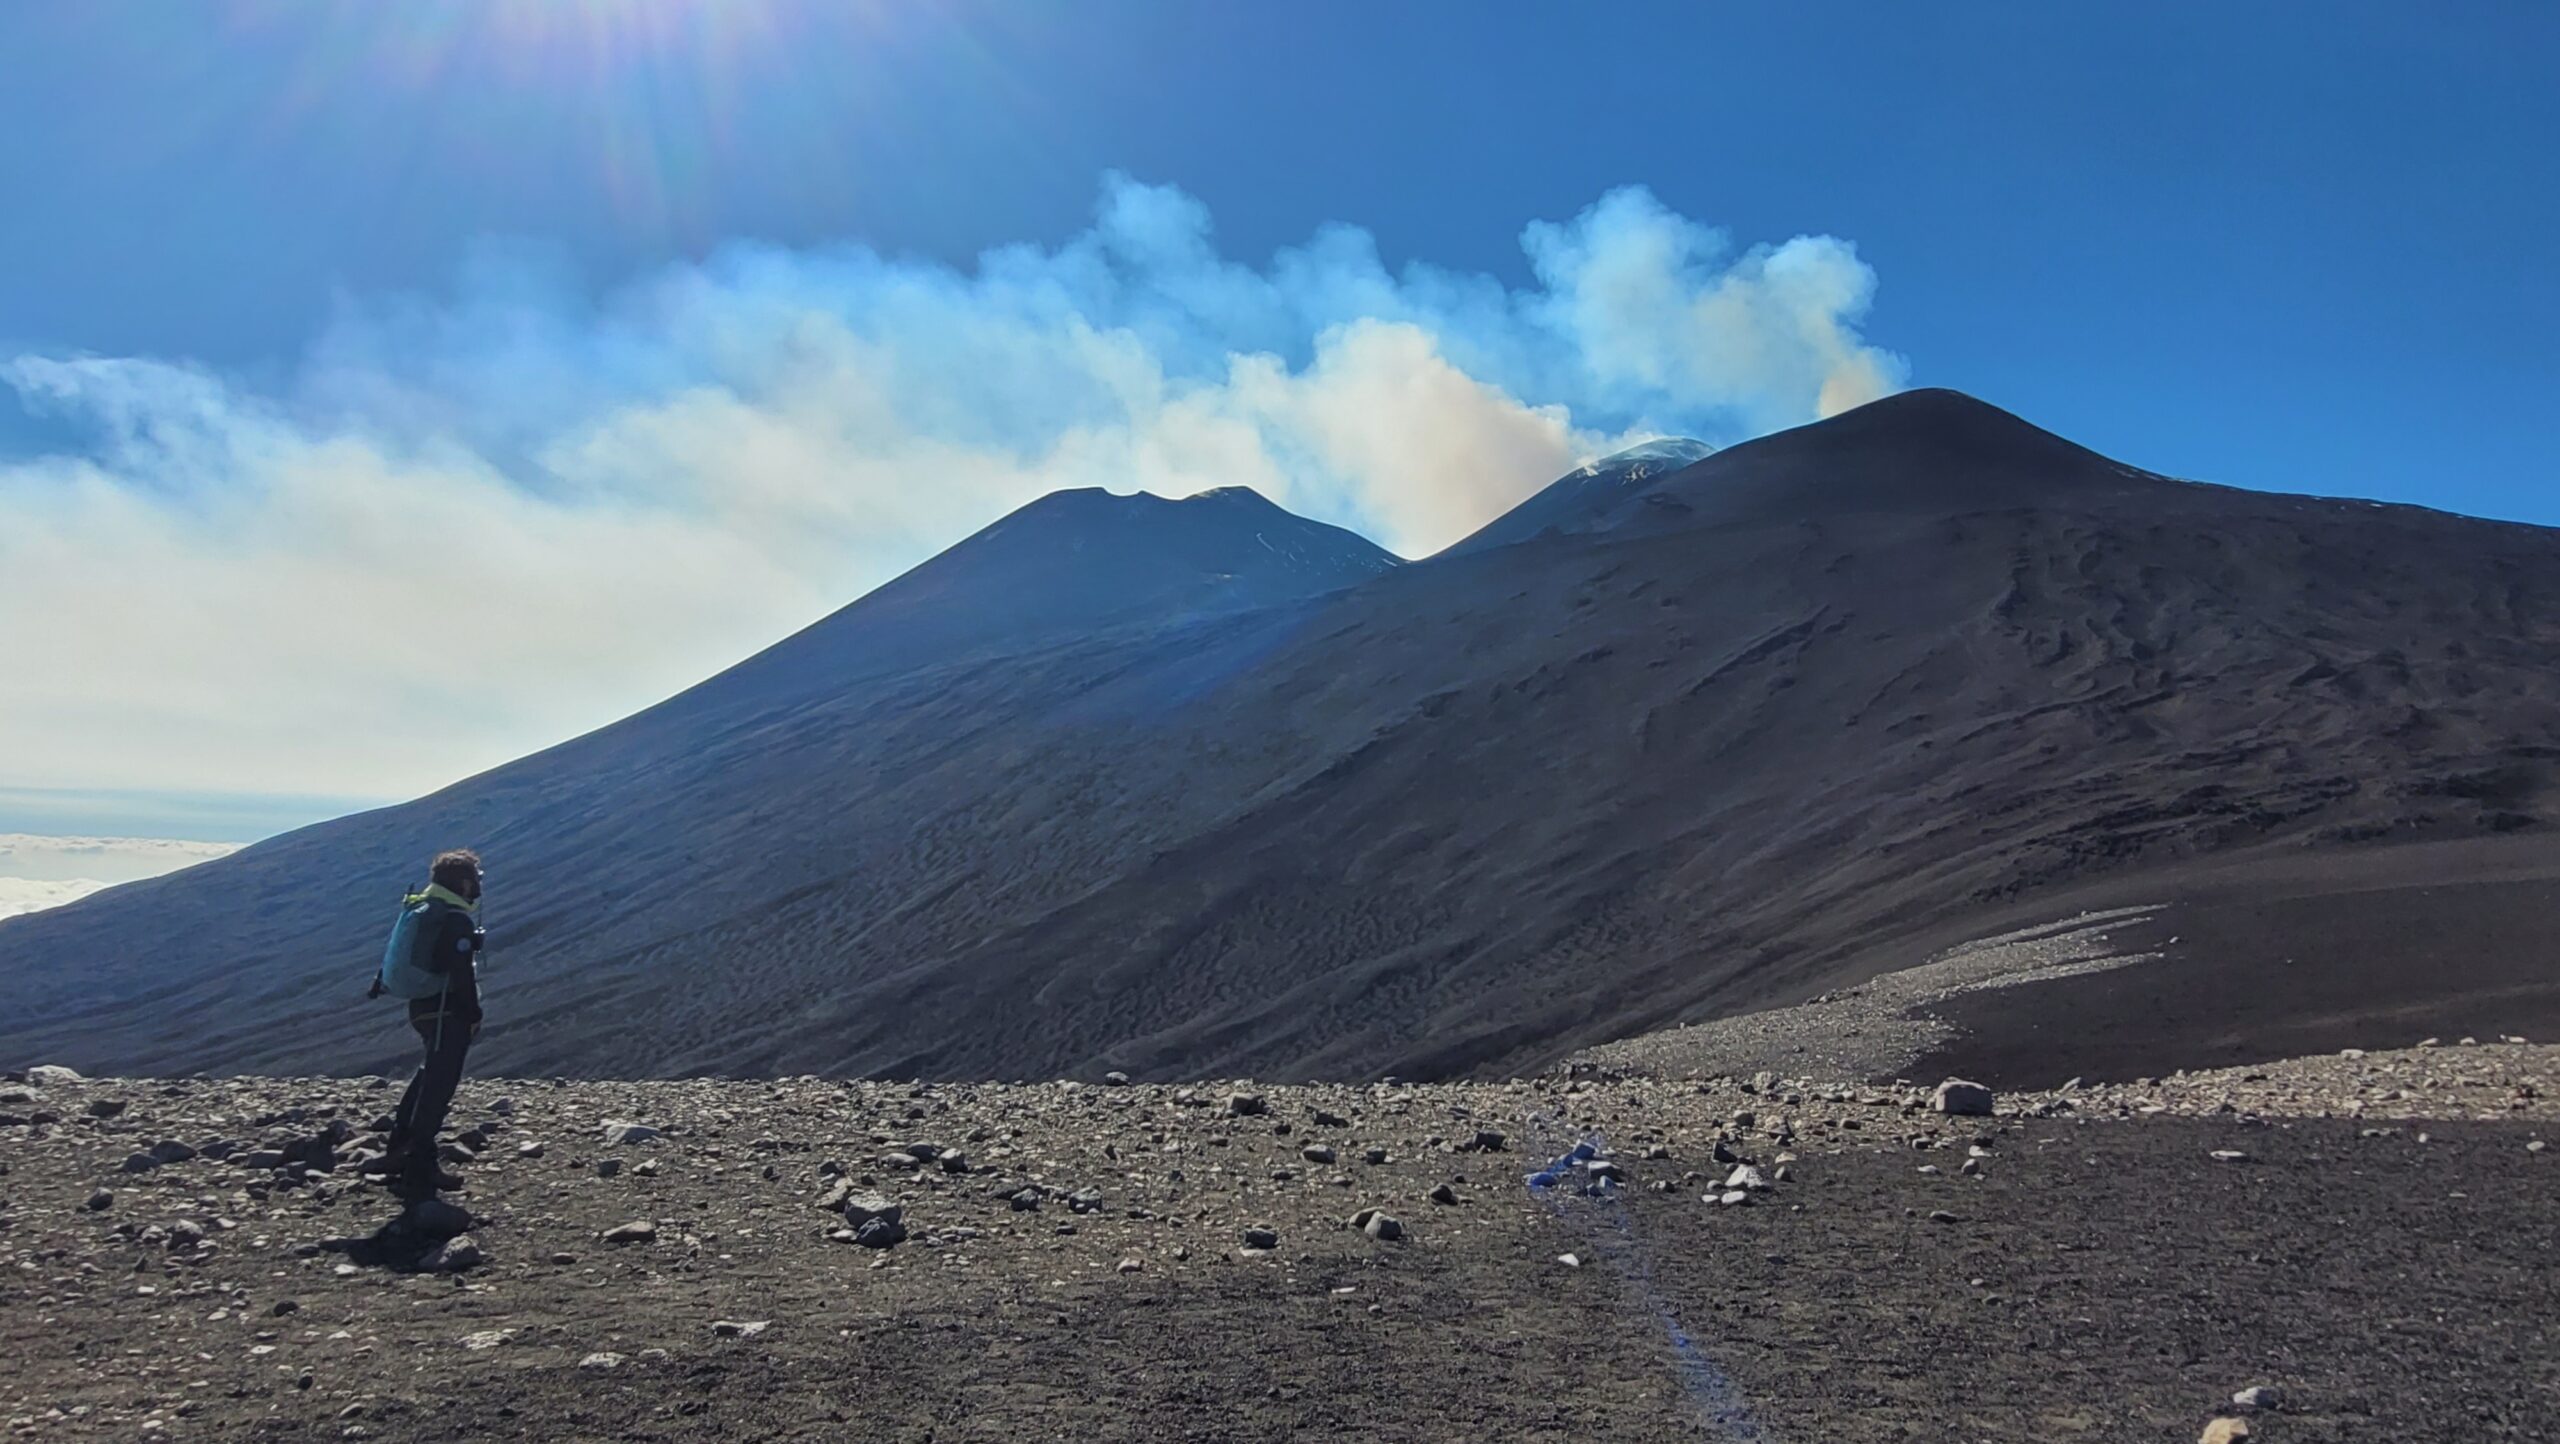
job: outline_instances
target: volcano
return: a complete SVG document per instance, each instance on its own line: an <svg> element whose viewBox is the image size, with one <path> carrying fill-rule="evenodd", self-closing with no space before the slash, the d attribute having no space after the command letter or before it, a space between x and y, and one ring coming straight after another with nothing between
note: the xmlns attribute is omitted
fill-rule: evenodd
<svg viewBox="0 0 2560 1444"><path fill-rule="evenodd" d="M474 1070L619 1076L828 1073L942 1077L1487 1075L1544 1067L1580 1047L1850 987L1966 938L2074 909L2139 902L2183 939L2183 984L2142 1002L2154 1030L2124 1066L2152 1066L2267 1019L2336 1046L2477 1016L2560 1023L2553 948L2525 925L2560 880L2552 786L2560 697L2560 533L2421 510L2207 486L2112 461L1965 395L1921 390L1711 454L1644 456L1568 476L1451 551L1413 564L1232 489L1176 502L1081 491L1040 500L802 633L654 709L414 802L301 830L199 867L0 924L0 1056L120 1071L368 1071L405 1054L402 1032L357 1000L393 903L436 848L475 845L491 863L489 1025ZM1983 1029L2094 1026L2083 1005L2006 1008ZM2281 908L2326 919L2318 950L2287 951L2266 920ZM2496 949L2449 946L2447 921L2476 923Z"/></svg>

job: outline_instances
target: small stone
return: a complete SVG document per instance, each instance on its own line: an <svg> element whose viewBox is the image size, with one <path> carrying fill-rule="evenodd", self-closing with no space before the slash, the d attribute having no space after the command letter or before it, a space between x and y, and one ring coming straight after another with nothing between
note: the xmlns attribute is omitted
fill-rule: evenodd
<svg viewBox="0 0 2560 1444"><path fill-rule="evenodd" d="M122 1099L100 1098L91 1101L84 1110L90 1117L102 1120L115 1118L124 1112L128 1104Z"/></svg>
<svg viewBox="0 0 2560 1444"><path fill-rule="evenodd" d="M1364 1161L1371 1165L1383 1165L1389 1162L1390 1155L1388 1150L1383 1147L1370 1147L1364 1151Z"/></svg>
<svg viewBox="0 0 2560 1444"><path fill-rule="evenodd" d="M616 1145L630 1145L654 1140L662 1136L661 1131L655 1127L635 1122L609 1120L602 1125L602 1136L606 1143Z"/></svg>
<svg viewBox="0 0 2560 1444"><path fill-rule="evenodd" d="M85 1201L84 1208L92 1212L103 1211L113 1206L115 1196L112 1191L102 1188L92 1192Z"/></svg>
<svg viewBox="0 0 2560 1444"><path fill-rule="evenodd" d="M148 1152L156 1163L163 1165L185 1162L196 1157L198 1150L182 1141L171 1139L154 1144Z"/></svg>
<svg viewBox="0 0 2560 1444"><path fill-rule="evenodd" d="M1117 1264L1117 1271L1124 1276L1141 1272L1144 1266L1143 1261L1136 1257L1123 1257Z"/></svg>
<svg viewBox="0 0 2560 1444"><path fill-rule="evenodd" d="M2250 1155L2243 1151L2234 1149L2222 1149L2212 1151L2209 1156L2216 1162L2244 1162L2250 1160Z"/></svg>
<svg viewBox="0 0 2560 1444"><path fill-rule="evenodd" d="M1248 1249L1267 1251L1278 1248L1279 1237L1276 1231L1267 1227L1249 1226L1240 1230L1240 1239L1242 1246Z"/></svg>
<svg viewBox="0 0 2560 1444"><path fill-rule="evenodd" d="M2232 1396L2232 1403L2241 1409L2255 1411L2280 1409L2282 1402L2282 1391L2272 1386L2258 1385L2241 1389Z"/></svg>
<svg viewBox="0 0 2560 1444"><path fill-rule="evenodd" d="M598 1351L586 1355L580 1359L577 1367L583 1370L596 1371L605 1371L619 1368L625 1361L625 1355L616 1352Z"/></svg>
<svg viewBox="0 0 2560 1444"><path fill-rule="evenodd" d="M1930 1106L1934 1111L1952 1116L1987 1116L1993 1113L1994 1095L1991 1088L1966 1080L1951 1078L1941 1082L1932 1094Z"/></svg>
<svg viewBox="0 0 2560 1444"><path fill-rule="evenodd" d="M1723 1188L1728 1191L1741 1190L1756 1192L1768 1191L1772 1186L1759 1168L1748 1164L1735 1167L1724 1181Z"/></svg>
<svg viewBox="0 0 2560 1444"><path fill-rule="evenodd" d="M1260 1093L1236 1092L1228 1095L1225 1101L1225 1113L1231 1117L1258 1116L1267 1113L1267 1100Z"/></svg>
<svg viewBox="0 0 2560 1444"><path fill-rule="evenodd" d="M614 1245L652 1242L656 1236L656 1228L653 1222L645 1220L635 1220L603 1231L601 1239Z"/></svg>
<svg viewBox="0 0 2560 1444"><path fill-rule="evenodd" d="M1103 1080L1107 1086L1121 1087L1128 1086L1131 1081L1130 1076L1124 1072L1115 1070L1105 1073Z"/></svg>
<svg viewBox="0 0 2560 1444"><path fill-rule="evenodd" d="M1451 1184L1444 1182L1432 1189L1428 1196L1431 1203L1447 1206L1457 1205L1461 1200Z"/></svg>
<svg viewBox="0 0 2560 1444"><path fill-rule="evenodd" d="M1733 1207L1744 1206L1750 1202L1751 1194L1746 1190L1737 1188L1723 1191L1715 1199L1719 1206Z"/></svg>
<svg viewBox="0 0 2560 1444"><path fill-rule="evenodd" d="M1959 1166L1959 1174L1970 1177L1981 1177L1984 1172L1982 1161L1978 1158L1968 1158Z"/></svg>
<svg viewBox="0 0 2560 1444"><path fill-rule="evenodd" d="M515 1331L511 1329L494 1329L466 1335L460 1342L465 1349L476 1351L484 1351L495 1348L507 1341Z"/></svg>
<svg viewBox="0 0 2560 1444"><path fill-rule="evenodd" d="M1320 1144L1308 1144L1299 1151L1305 1161L1316 1164L1329 1165L1336 1162L1336 1152L1331 1146Z"/></svg>
<svg viewBox="0 0 2560 1444"><path fill-rule="evenodd" d="M1945 1224L1952 1224L1960 1221L1957 1215L1951 1212L1943 1210L1932 1211L1928 1216L1930 1221Z"/></svg>
<svg viewBox="0 0 2560 1444"><path fill-rule="evenodd" d="M82 1075L67 1066L55 1065L36 1065L25 1070L28 1084L38 1087L50 1087L76 1084L86 1081Z"/></svg>
<svg viewBox="0 0 2560 1444"><path fill-rule="evenodd" d="M421 1260L419 1266L423 1271L438 1273L458 1273L474 1268L484 1261L484 1253L469 1234L461 1234L441 1242Z"/></svg>
<svg viewBox="0 0 2560 1444"><path fill-rule="evenodd" d="M272 1317L284 1317L300 1311L301 1306L298 1301L289 1298L277 1300L270 1308L269 1312Z"/></svg>
<svg viewBox="0 0 2560 1444"><path fill-rule="evenodd" d="M907 1239L908 1233L900 1219L890 1214L873 1216L855 1227L853 1242L860 1246L875 1249L888 1249Z"/></svg>
<svg viewBox="0 0 2560 1444"><path fill-rule="evenodd" d="M883 1195L866 1191L848 1190L837 1204L835 1209L844 1215L849 1226L857 1227L876 1218L884 1218L894 1223L902 1221L903 1207Z"/></svg>
<svg viewBox="0 0 2560 1444"><path fill-rule="evenodd" d="M1467 1147L1469 1151L1496 1152L1505 1151L1507 1146L1506 1134L1498 1130L1478 1129Z"/></svg>
<svg viewBox="0 0 2560 1444"><path fill-rule="evenodd" d="M1401 1222L1389 1214L1373 1211L1362 1226L1363 1233L1372 1241L1387 1242L1401 1240L1404 1232Z"/></svg>
<svg viewBox="0 0 2560 1444"><path fill-rule="evenodd" d="M2232 1444L2250 1437L2250 1428L2245 1420L2235 1417L2224 1416L2209 1420L2200 1437L2199 1444Z"/></svg>
<svg viewBox="0 0 2560 1444"><path fill-rule="evenodd" d="M594 1170L599 1177L610 1179L619 1175L623 1167L622 1160L608 1157L596 1160Z"/></svg>
<svg viewBox="0 0 2560 1444"><path fill-rule="evenodd" d="M530 1160L542 1157L545 1151L545 1145L539 1139L518 1144L517 1155L520 1159ZM619 1355L613 1356L618 1359Z"/></svg>
<svg viewBox="0 0 2560 1444"><path fill-rule="evenodd" d="M1316 1127L1337 1128L1347 1127L1349 1119L1323 1109L1313 1110L1311 1121Z"/></svg>
<svg viewBox="0 0 2560 1444"><path fill-rule="evenodd" d="M2538 1154L2545 1152L2548 1146L2545 1140L2536 1139L2527 1142L2526 1149L2529 1153Z"/></svg>
<svg viewBox="0 0 2560 1444"><path fill-rule="evenodd" d="M1582 1263L1577 1254L1571 1253L1558 1255L1555 1262L1569 1268L1580 1268Z"/></svg>
<svg viewBox="0 0 2560 1444"><path fill-rule="evenodd" d="M717 1320L711 1324L711 1331L717 1336L727 1338L753 1337L765 1331L770 1325L770 1321L764 1320L753 1321Z"/></svg>
<svg viewBox="0 0 2560 1444"><path fill-rule="evenodd" d="M442 1199L428 1198L414 1201L404 1209L398 1220L399 1227L406 1232L422 1237L441 1240L464 1233L472 1224L472 1217L463 1207Z"/></svg>

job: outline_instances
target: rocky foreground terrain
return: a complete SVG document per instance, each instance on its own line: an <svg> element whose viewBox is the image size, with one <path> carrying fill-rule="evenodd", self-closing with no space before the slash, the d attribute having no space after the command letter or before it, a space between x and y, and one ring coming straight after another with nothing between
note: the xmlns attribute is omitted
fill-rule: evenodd
<svg viewBox="0 0 2560 1444"><path fill-rule="evenodd" d="M2560 1414L2559 1162L2543 1144L2560 1120L2560 1048L2446 1040L2438 1046L1995 1099L1980 1117L1970 1090L1836 1085L1779 1077L1577 1077L1430 1086L907 1085L829 1081L467 1084L450 1206L405 1210L350 1165L392 1092L378 1079L89 1080L36 1068L0 1088L0 1438L1233 1440L2191 1440L2207 1429L2277 1441L2550 1439Z"/></svg>

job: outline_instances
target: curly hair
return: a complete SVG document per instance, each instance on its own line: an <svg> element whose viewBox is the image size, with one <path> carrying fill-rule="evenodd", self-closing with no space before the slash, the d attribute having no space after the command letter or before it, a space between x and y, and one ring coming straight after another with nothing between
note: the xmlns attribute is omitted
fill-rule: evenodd
<svg viewBox="0 0 2560 1444"><path fill-rule="evenodd" d="M481 874L481 860L476 852L466 849L455 849L441 852L433 859L430 872L430 883L458 890L467 882L477 881Z"/></svg>

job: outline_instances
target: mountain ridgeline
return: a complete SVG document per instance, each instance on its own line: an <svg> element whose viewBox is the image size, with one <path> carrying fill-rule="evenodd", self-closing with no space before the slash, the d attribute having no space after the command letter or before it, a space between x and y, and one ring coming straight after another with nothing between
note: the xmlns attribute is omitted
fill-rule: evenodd
<svg viewBox="0 0 2560 1444"><path fill-rule="evenodd" d="M2347 960L2368 972L2420 967L2422 922L2388 903L2416 851L2468 847L2498 877L2550 879L2560 675L2560 533L2409 509L2174 481L2110 460L1960 394L1921 390L1723 451L1661 447L1569 475L1447 553L1412 564L1234 488L1177 502L1074 491L1039 500L808 629L652 710L413 802L304 829L192 869L0 924L0 1060L143 1072L384 1070L407 1052L405 1033L359 996L393 902L436 848L471 844L490 859L491 1021L474 1069L609 1076L830 1073L939 1077L1471 1075L1537 1068L1590 1044L1848 986L1952 940L2066 906L2173 901L2259 863L2363 899Z"/></svg>

